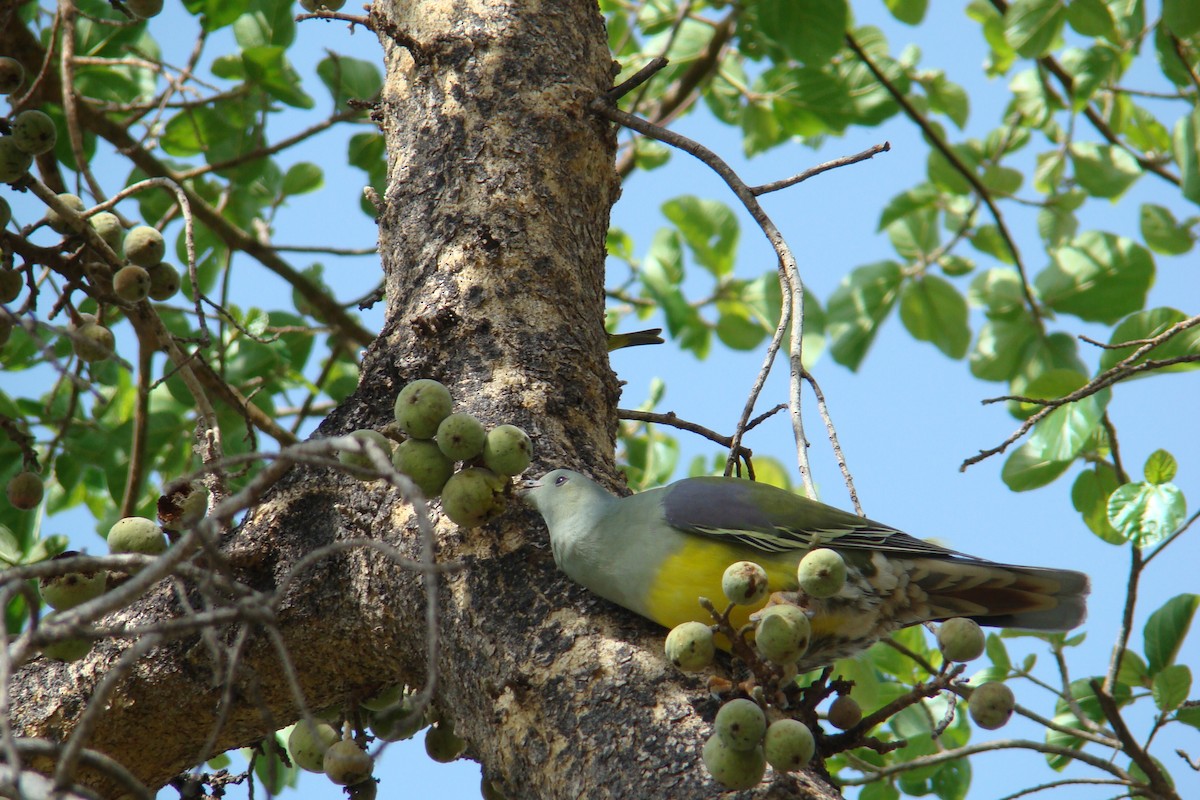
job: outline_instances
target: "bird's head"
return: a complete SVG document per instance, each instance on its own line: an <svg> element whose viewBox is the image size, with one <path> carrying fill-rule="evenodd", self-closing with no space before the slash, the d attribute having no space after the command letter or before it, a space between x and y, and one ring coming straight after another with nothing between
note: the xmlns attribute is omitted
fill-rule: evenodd
<svg viewBox="0 0 1200 800"><path fill-rule="evenodd" d="M518 493L522 500L537 509L543 517L552 535L574 525L589 525L615 497L584 475L567 469L556 469L536 479L523 482Z"/></svg>

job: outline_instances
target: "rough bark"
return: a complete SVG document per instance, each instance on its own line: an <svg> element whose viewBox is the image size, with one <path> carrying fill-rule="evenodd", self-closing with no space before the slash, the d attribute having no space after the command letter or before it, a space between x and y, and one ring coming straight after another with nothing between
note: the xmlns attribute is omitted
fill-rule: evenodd
<svg viewBox="0 0 1200 800"><path fill-rule="evenodd" d="M603 25L593 1L414 3L396 1L388 20L420 45L412 51L383 36L389 77L378 115L389 144L389 184L380 218L380 249L387 290L386 326L365 356L360 389L321 425L320 437L387 423L398 388L416 377L435 377L450 387L460 405L490 424L512 421L534 434L538 470L565 465L612 476L618 385L608 365L603 324L604 245L609 209L620 191L613 167L615 132L587 111L587 103L610 85L613 73ZM442 580L438 707L509 797L700 797L719 793L699 765L699 750L716 707L698 681L668 671L661 655L661 631L573 585L555 570L540 520L515 502L503 519L474 531L438 522L438 559L465 567ZM275 618L310 706L350 705L389 684L425 680L422 579L365 550L325 559L292 585ZM379 537L416 558L419 547L409 508L381 482L363 484L331 471L295 467L224 545L234 578L256 589L271 591L303 555L328 542L351 537ZM155 787L200 760L222 690L216 669L228 666L197 636L156 648L122 683L89 741ZM91 692L127 644L107 641L75 665L33 661L13 676L14 724L20 734L60 741L70 734ZM239 700L219 734L214 753L253 742L298 716L277 652L256 624L235 677ZM836 791L802 775L775 780L749 795L780 797L834 797ZM131 622L175 617L183 613L170 587L163 586L124 614ZM235 629L217 631L220 643L232 642Z"/></svg>

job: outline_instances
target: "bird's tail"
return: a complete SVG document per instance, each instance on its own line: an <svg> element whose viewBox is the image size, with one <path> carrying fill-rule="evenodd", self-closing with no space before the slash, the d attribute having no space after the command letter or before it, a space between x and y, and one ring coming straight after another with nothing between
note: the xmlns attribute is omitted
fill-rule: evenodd
<svg viewBox="0 0 1200 800"><path fill-rule="evenodd" d="M927 558L916 558L909 582L924 592L929 612L927 620L934 621L957 617L969 617L982 625L1046 631L1067 631L1081 624L1086 616L1086 597L1089 591L1089 580L1083 573L1067 570L1000 564L976 560Z"/></svg>

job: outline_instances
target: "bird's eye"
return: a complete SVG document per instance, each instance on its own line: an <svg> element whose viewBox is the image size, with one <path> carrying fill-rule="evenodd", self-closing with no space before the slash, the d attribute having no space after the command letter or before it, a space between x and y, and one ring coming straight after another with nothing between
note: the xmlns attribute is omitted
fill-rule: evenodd
<svg viewBox="0 0 1200 800"><path fill-rule="evenodd" d="M560 486L568 481L568 477L564 475L561 475L556 478L555 482L555 486Z"/></svg>

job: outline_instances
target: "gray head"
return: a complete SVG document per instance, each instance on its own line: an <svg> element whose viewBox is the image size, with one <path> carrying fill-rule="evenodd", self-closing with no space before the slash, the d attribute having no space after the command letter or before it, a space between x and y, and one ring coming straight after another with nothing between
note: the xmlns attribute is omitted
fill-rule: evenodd
<svg viewBox="0 0 1200 800"><path fill-rule="evenodd" d="M565 469L556 469L535 480L526 482L520 493L523 500L537 509L544 518L552 536L579 525L586 527L616 498L589 478L579 473Z"/></svg>

